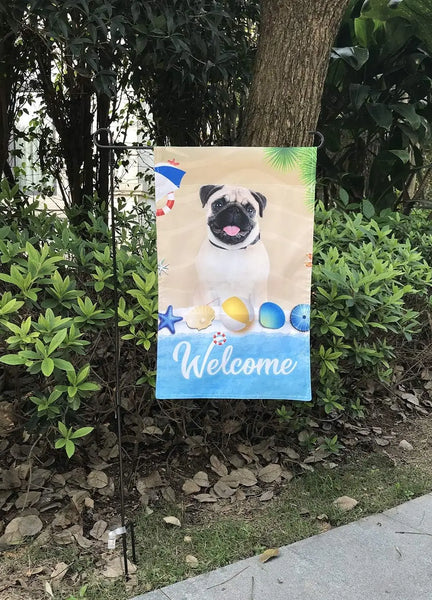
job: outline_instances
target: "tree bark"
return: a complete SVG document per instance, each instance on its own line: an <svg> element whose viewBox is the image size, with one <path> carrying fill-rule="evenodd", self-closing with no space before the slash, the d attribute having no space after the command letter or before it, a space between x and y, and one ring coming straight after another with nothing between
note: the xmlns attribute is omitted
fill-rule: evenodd
<svg viewBox="0 0 432 600"><path fill-rule="evenodd" d="M332 45L337 33L342 18L350 0L262 0L262 7L260 33L254 76L248 101L242 144L250 146L307 146L314 145L314 139L309 132L315 130L320 110L320 103Z"/></svg>

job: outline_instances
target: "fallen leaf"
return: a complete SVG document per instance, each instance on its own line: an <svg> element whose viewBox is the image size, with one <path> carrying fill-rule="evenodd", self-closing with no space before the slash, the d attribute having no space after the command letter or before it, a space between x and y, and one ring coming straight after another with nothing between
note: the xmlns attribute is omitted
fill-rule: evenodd
<svg viewBox="0 0 432 600"><path fill-rule="evenodd" d="M30 537L35 535L40 532L43 526L41 519L35 515L26 515L28 516L14 518L6 527L5 531L2 537L0 538L1 542L8 544L16 544L21 542L24 537Z"/></svg>
<svg viewBox="0 0 432 600"><path fill-rule="evenodd" d="M54 595L51 584L47 581L45 581L45 591L50 597L54 598Z"/></svg>
<svg viewBox="0 0 432 600"><path fill-rule="evenodd" d="M416 395L409 393L401 392L403 393L399 393L399 396L403 399L407 401L409 403L415 406L419 406L421 404L420 403Z"/></svg>
<svg viewBox="0 0 432 600"><path fill-rule="evenodd" d="M273 558L277 557L279 554L279 548L271 548L266 550L259 556L259 558L260 562L264 563Z"/></svg>
<svg viewBox="0 0 432 600"><path fill-rule="evenodd" d="M231 472L237 479L240 485L247 487L251 487L257 483L257 480L254 474L250 469L244 467Z"/></svg>
<svg viewBox="0 0 432 600"><path fill-rule="evenodd" d="M175 493L174 489L170 486L166 486L168 487L163 488L161 493L165 501L169 503L174 504L176 500Z"/></svg>
<svg viewBox="0 0 432 600"><path fill-rule="evenodd" d="M235 500L240 502L246 499L246 493L240 488L239 487L236 491L235 496ZM234 500L234 496L232 496L231 498L233 502Z"/></svg>
<svg viewBox="0 0 432 600"><path fill-rule="evenodd" d="M237 471L233 470L228 474L220 478L220 482L232 488L237 488L240 484L239 479L237 475Z"/></svg>
<svg viewBox="0 0 432 600"><path fill-rule="evenodd" d="M376 437L375 440L376 444L383 447L388 445L390 444L389 440L382 438Z"/></svg>
<svg viewBox="0 0 432 600"><path fill-rule="evenodd" d="M229 457L229 462L236 468L240 468L244 466L245 462L243 458L239 455L238 454L234 454Z"/></svg>
<svg viewBox="0 0 432 600"><path fill-rule="evenodd" d="M282 470L281 475L282 478L289 482L294 478L294 474L292 471L286 470Z"/></svg>
<svg viewBox="0 0 432 600"><path fill-rule="evenodd" d="M218 475L222 477L228 474L228 470L226 466L219 460L217 456L213 455L210 458L211 467L213 471L215 471Z"/></svg>
<svg viewBox="0 0 432 600"><path fill-rule="evenodd" d="M202 503L212 503L217 502L217 498L213 496L210 494L202 493L204 494L199 494L194 496L194 499Z"/></svg>
<svg viewBox="0 0 432 600"><path fill-rule="evenodd" d="M214 490L217 495L221 498L227 498L231 496L235 493L236 490L232 488L222 481L220 479L213 487Z"/></svg>
<svg viewBox="0 0 432 600"><path fill-rule="evenodd" d="M89 535L93 537L95 539L100 539L103 535L105 532L107 528L107 522L103 520L99 520L94 523L94 524L92 528L89 533Z"/></svg>
<svg viewBox="0 0 432 600"><path fill-rule="evenodd" d="M246 461L246 462L250 464L254 460L258 461L258 458L253 450L254 449L250 446L246 446L245 444L238 444L237 447L238 452L239 452Z"/></svg>
<svg viewBox="0 0 432 600"><path fill-rule="evenodd" d="M123 557L116 557L109 561L106 565L105 569L101 574L107 578L116 578L124 575L124 564ZM128 566L128 573L132 574L136 573L137 569L136 565L135 565L128 560L127 562Z"/></svg>
<svg viewBox="0 0 432 600"><path fill-rule="evenodd" d="M272 499L274 495L274 492L271 490L269 490L265 492L259 497L259 501L263 502L268 501Z"/></svg>
<svg viewBox="0 0 432 600"><path fill-rule="evenodd" d="M50 576L51 580L58 582L62 580L66 574L67 570L69 569L69 565L64 562L60 562L55 565L55 566Z"/></svg>
<svg viewBox="0 0 432 600"><path fill-rule="evenodd" d="M41 566L39 567L28 568L25 574L28 577L38 574L44 571L45 569L46 568Z"/></svg>
<svg viewBox="0 0 432 600"><path fill-rule="evenodd" d="M145 490L163 486L163 482L159 473L156 469L149 476L139 479L136 485L137 489L140 493L144 493Z"/></svg>
<svg viewBox="0 0 432 600"><path fill-rule="evenodd" d="M186 479L182 487L182 489L185 493L186 494L194 494L200 491L201 487L197 484L191 479Z"/></svg>
<svg viewBox="0 0 432 600"><path fill-rule="evenodd" d="M346 512L353 509L358 503L358 501L350 497L347 496L343 496L338 498L333 502L333 505L340 509L341 511Z"/></svg>
<svg viewBox="0 0 432 600"><path fill-rule="evenodd" d="M198 486L206 488L211 486L210 485L207 473L203 471L199 471L194 475L193 480Z"/></svg>
<svg viewBox="0 0 432 600"><path fill-rule="evenodd" d="M89 492L85 490L80 490L73 494L72 493L71 501L80 515L85 505L85 499L89 496Z"/></svg>
<svg viewBox="0 0 432 600"><path fill-rule="evenodd" d="M88 474L87 479L88 484L93 488L97 488L97 489L106 487L108 484L108 477L106 473L102 471L94 470Z"/></svg>
<svg viewBox="0 0 432 600"><path fill-rule="evenodd" d="M185 559L185 562L190 566L193 568L194 568L198 567L199 563L197 558L195 556L191 555L187 555Z"/></svg>
<svg viewBox="0 0 432 600"><path fill-rule="evenodd" d="M258 478L262 481L266 483L271 483L277 480L281 476L282 470L281 465L273 463L266 466L258 471Z"/></svg>
<svg viewBox="0 0 432 600"><path fill-rule="evenodd" d="M289 447L284 447L286 448L281 448L280 451L281 452L287 455L288 458L293 461L296 461L300 459L300 455L294 450Z"/></svg>
<svg viewBox="0 0 432 600"><path fill-rule="evenodd" d="M15 505L17 509L21 509L30 507L36 504L40 500L41 496L41 491L30 491L22 494L16 499Z"/></svg>
<svg viewBox="0 0 432 600"><path fill-rule="evenodd" d="M142 433L149 435L162 435L163 432L162 431L159 427L155 426L148 426L143 429Z"/></svg>
<svg viewBox="0 0 432 600"><path fill-rule="evenodd" d="M85 537L84 537L81 533L77 532L73 534L73 536L78 544L81 548L87 549L93 546L93 542Z"/></svg>
<svg viewBox="0 0 432 600"><path fill-rule="evenodd" d="M173 516L167 516L169 517L164 517L163 520L168 524L176 526L181 527L181 523L179 519Z"/></svg>
<svg viewBox="0 0 432 600"><path fill-rule="evenodd" d="M222 428L223 432L224 433L230 435L234 434L241 430L243 424L239 421L232 420L228 420L226 421L225 421Z"/></svg>
<svg viewBox="0 0 432 600"><path fill-rule="evenodd" d="M30 489L34 489L38 490L44 485L48 478L50 478L52 474L50 470L41 468L37 468L32 470L30 484Z"/></svg>

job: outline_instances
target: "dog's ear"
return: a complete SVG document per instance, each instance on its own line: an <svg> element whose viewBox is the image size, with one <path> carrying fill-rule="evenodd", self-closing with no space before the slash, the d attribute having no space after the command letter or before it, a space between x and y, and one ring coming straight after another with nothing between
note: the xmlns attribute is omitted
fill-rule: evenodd
<svg viewBox="0 0 432 600"><path fill-rule="evenodd" d="M212 194L223 187L224 186L218 185L220 186L214 185L205 185L200 188L200 197L202 205L202 207L204 207Z"/></svg>
<svg viewBox="0 0 432 600"><path fill-rule="evenodd" d="M267 202L267 201L266 197L262 194L258 192L251 191L252 196L253 196L258 203L259 207L259 214L261 218L263 216L263 212L266 206Z"/></svg>

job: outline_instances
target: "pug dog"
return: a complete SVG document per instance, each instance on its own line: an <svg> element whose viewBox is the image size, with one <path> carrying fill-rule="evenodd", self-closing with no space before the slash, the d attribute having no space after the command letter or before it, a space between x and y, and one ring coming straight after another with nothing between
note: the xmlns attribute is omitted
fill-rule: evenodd
<svg viewBox="0 0 432 600"><path fill-rule="evenodd" d="M266 197L262 194L243 187L228 185L205 185L200 188L201 206L207 210L207 235L196 257L196 266L199 283L196 303L218 305L231 296L241 297L249 301L253 307L258 308L267 298L267 282L270 268L268 255L260 236L260 221L267 203Z"/></svg>

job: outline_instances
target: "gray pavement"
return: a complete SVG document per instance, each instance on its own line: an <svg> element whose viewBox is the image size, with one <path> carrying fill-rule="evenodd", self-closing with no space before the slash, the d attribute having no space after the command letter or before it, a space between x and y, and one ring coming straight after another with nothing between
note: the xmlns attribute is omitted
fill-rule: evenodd
<svg viewBox="0 0 432 600"><path fill-rule="evenodd" d="M383 513L377 514L281 548L279 557L262 564L256 556L149 593L135 597L134 600L229 600L432 600L432 494L427 494Z"/></svg>

